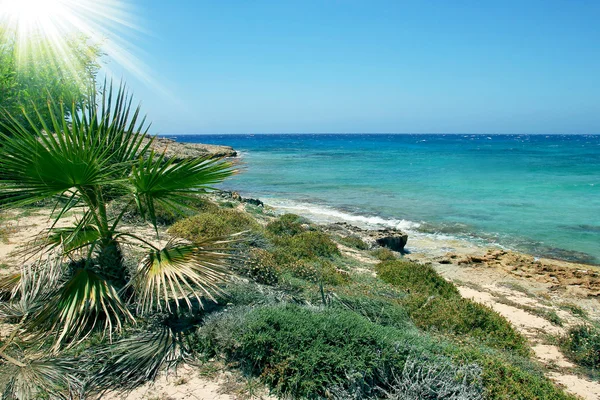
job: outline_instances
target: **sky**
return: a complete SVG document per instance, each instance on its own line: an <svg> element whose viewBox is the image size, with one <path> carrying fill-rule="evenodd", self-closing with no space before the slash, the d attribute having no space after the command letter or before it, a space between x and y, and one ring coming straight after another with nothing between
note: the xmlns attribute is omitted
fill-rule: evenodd
<svg viewBox="0 0 600 400"><path fill-rule="evenodd" d="M600 1L577 0L429 1L278 0L274 1L128 0L143 31L130 36L131 51L142 60L150 79L141 79L138 74L107 61L113 72L126 80L153 124L152 131L159 134L229 133L447 133L600 133Z"/></svg>

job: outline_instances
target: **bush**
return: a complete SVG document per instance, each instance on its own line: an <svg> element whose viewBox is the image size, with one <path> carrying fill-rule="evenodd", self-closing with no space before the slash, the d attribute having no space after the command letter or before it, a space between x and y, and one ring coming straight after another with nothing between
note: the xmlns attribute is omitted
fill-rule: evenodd
<svg viewBox="0 0 600 400"><path fill-rule="evenodd" d="M371 255L381 261L387 261L396 260L397 258L395 254L390 250L387 248L382 247L371 251Z"/></svg>
<svg viewBox="0 0 600 400"><path fill-rule="evenodd" d="M369 245L363 241L360 237L352 235L353 236L339 237L338 241L342 244L346 246L360 250L367 250L369 249Z"/></svg>
<svg viewBox="0 0 600 400"><path fill-rule="evenodd" d="M243 272L255 281L259 283L270 285L274 285L278 283L279 279L279 268L274 256L269 252L263 249L253 248L250 251L245 263L246 268Z"/></svg>
<svg viewBox="0 0 600 400"><path fill-rule="evenodd" d="M462 298L454 285L444 279L430 266L402 260L398 260L379 263L376 267L379 277L385 281L394 285L410 294L401 300L416 325L422 329L429 330L433 329L454 335L466 336L481 340L491 347L512 351L523 356L528 356L530 352L526 339L512 327L506 319L490 308L467 299Z"/></svg>
<svg viewBox="0 0 600 400"><path fill-rule="evenodd" d="M484 398L490 400L520 399L535 400L541 399L548 400L577 400L578 398L565 393L551 382L537 367L527 360L509 359L503 356L478 349L474 349L470 351L464 351L460 356L463 361L466 357L470 362L475 362L483 368L482 378L485 389Z"/></svg>
<svg viewBox="0 0 600 400"><path fill-rule="evenodd" d="M420 328L426 330L435 330L451 334L460 338L464 336L474 338L493 348L511 351L525 357L530 356L530 350L525 337L515 330L507 320L489 307L461 297L444 298L442 297L426 298L422 296L409 296L402 301L416 325Z"/></svg>
<svg viewBox="0 0 600 400"><path fill-rule="evenodd" d="M297 215L293 214L284 214L276 220L269 223L266 227L267 231L274 235L279 236L293 236L301 233L306 230L301 225L306 222L303 218Z"/></svg>
<svg viewBox="0 0 600 400"><path fill-rule="evenodd" d="M454 285L443 278L430 266L403 260L395 260L378 263L375 268L380 278L385 281L411 294L417 294L425 296L438 296L448 298L460 296L458 291Z"/></svg>
<svg viewBox="0 0 600 400"><path fill-rule="evenodd" d="M400 305L392 300L387 300L361 295L337 295L338 302L334 303L335 306L348 309L366 318L377 325L394 327L400 329L414 329L414 326L406 310Z"/></svg>
<svg viewBox="0 0 600 400"><path fill-rule="evenodd" d="M317 231L307 231L288 238L281 238L275 241L277 248L276 250L281 262L287 262L302 259L313 260L319 258L331 258L342 255L336 245L327 234Z"/></svg>
<svg viewBox="0 0 600 400"><path fill-rule="evenodd" d="M249 230L261 230L261 226L251 217L245 213L239 211L228 209L220 209L213 212L203 212L175 223L168 231L171 235L189 240L193 242L198 242L204 239L214 237L224 236Z"/></svg>
<svg viewBox="0 0 600 400"><path fill-rule="evenodd" d="M292 276L306 280L313 283L320 283L332 285L341 285L349 282L350 278L349 274L336 268L335 264L328 260L298 260L298 261L279 267L284 271L289 272Z"/></svg>
<svg viewBox="0 0 600 400"><path fill-rule="evenodd" d="M560 344L567 357L579 365L593 369L600 369L600 329L594 326L584 325L579 325L569 329L565 337L561 338Z"/></svg>
<svg viewBox="0 0 600 400"><path fill-rule="evenodd" d="M349 377L359 380L366 393L372 392L378 385L385 388L394 368L401 368L409 354L426 357L425 341L402 332L379 326L352 312L336 310L314 311L302 307L289 305L255 309L247 313L243 321L237 316L225 316L221 319L211 319L199 332L198 348L208 356L224 353L229 361L239 362L247 372L259 376L281 396L297 398L320 398L326 396L329 388L351 389Z"/></svg>
<svg viewBox="0 0 600 400"><path fill-rule="evenodd" d="M169 207L164 204L157 202L155 205L155 213L158 225L169 226L183 219L191 216L199 212L209 212L214 213L218 212L219 208L216 204L211 201L201 197L191 197L183 202L182 206L177 208ZM127 206L123 219L124 222L133 223L138 223L143 221L139 211L135 204L131 204ZM109 207L109 212L113 214L121 211L124 205L118 201L114 201Z"/></svg>

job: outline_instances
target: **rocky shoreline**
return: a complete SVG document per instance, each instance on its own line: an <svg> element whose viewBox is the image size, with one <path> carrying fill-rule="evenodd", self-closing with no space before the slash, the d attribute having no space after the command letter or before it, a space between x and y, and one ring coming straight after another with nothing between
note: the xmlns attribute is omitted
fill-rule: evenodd
<svg viewBox="0 0 600 400"><path fill-rule="evenodd" d="M169 138L155 137L152 145L152 149L159 153L165 152L165 157L168 159L174 159L174 161L178 161L191 158L202 158L206 157L213 158L230 158L237 157L238 153L231 146L202 144L198 143L183 143ZM145 143L150 140L148 137Z"/></svg>

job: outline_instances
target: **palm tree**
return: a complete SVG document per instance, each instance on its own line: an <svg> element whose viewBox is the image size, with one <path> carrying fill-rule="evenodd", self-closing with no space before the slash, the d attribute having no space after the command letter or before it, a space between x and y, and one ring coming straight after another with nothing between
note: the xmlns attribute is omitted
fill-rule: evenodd
<svg viewBox="0 0 600 400"><path fill-rule="evenodd" d="M71 121L64 120L64 105L48 101L52 124L47 124L39 112L35 115L25 114L26 127L21 120L5 113L3 120L9 121L0 128L0 208L20 208L49 198L54 203L53 224L43 238L35 242L42 261L2 280L0 290L10 288L13 302L1 304L0 316L19 321L10 339L0 346L0 361L20 370L22 380L31 374L49 381L68 373L64 365L49 372L47 359L62 349L78 343L99 329L110 336L128 324L134 324L137 317L159 310L174 311L184 304L192 309L192 299L211 298L219 289L219 284L228 277L226 239L217 238L194 244L173 240L161 249L148 239L122 229L122 217L133 206L152 223L158 235L155 205L180 209L190 197L206 191L236 172L230 162L205 158L184 160L176 163L152 151L152 140L147 140L147 125L122 85L116 90L106 83L101 95L93 95L85 105L72 105ZM8 353L10 342L16 339L43 342L52 338L50 349L44 357L19 353L21 360ZM140 247L146 253L132 272L124 265L123 245ZM72 227L56 228L58 223L71 210L78 210L79 219ZM106 205L117 200L122 206L118 213L110 213ZM25 385L20 388L22 393L28 390Z"/></svg>

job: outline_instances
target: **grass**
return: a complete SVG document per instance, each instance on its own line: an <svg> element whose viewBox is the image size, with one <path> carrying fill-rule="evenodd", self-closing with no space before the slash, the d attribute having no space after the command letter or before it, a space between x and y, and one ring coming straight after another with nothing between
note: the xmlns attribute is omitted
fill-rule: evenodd
<svg viewBox="0 0 600 400"><path fill-rule="evenodd" d="M297 215L287 214L275 218L262 214L245 212L225 204L219 207L211 202L198 202L198 214L178 219L168 230L172 235L195 241L211 236L218 236L247 231L246 242L236 250L242 261L236 264L236 270L252 280L229 283L219 305L207 302L204 309L190 319L202 325L190 330L196 333L188 338L191 351L207 361L197 369L201 376L216 376L224 369L238 369L245 373L247 387L239 393L259 393L266 383L276 395L286 398L389 399L423 398L432 399L572 399L549 381L529 359L531 354L524 338L502 317L489 308L461 297L456 287L438 274L433 267L399 259L389 249L381 248L369 252L357 241L331 237ZM381 260L375 268L377 276L352 270L373 268L355 259L341 256L335 240ZM572 357L589 358L593 334L572 336ZM564 306L577 312L576 307Z"/></svg>
<svg viewBox="0 0 600 400"><path fill-rule="evenodd" d="M577 305L572 303L563 303L559 305L559 308L570 312L575 316L585 318L589 317L587 313L584 309Z"/></svg>
<svg viewBox="0 0 600 400"><path fill-rule="evenodd" d="M496 299L497 302L503 304L523 310L531 314L538 316L547 320L553 324L559 326L563 326L564 322L556 312L556 311L552 309L548 309L541 307L535 307L520 303L510 300L504 296L497 296Z"/></svg>

